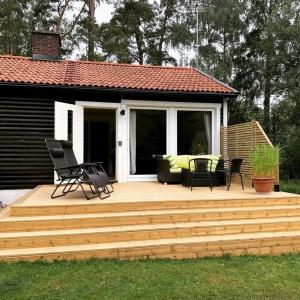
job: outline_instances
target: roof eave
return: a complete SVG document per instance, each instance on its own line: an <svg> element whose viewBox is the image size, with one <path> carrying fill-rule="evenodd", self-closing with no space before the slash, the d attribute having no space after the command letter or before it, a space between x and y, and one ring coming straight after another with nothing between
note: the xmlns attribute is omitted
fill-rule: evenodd
<svg viewBox="0 0 300 300"><path fill-rule="evenodd" d="M211 92L184 91L168 90L148 89L122 88L99 87L93 86L89 86L67 85L45 84L22 83L12 82L0 82L0 86L11 86L28 87L51 88L74 89L86 90L90 90L118 92L145 93L171 94L182 95L198 95L213 96L217 96L225 98L236 98L241 94L237 91L233 93Z"/></svg>
<svg viewBox="0 0 300 300"><path fill-rule="evenodd" d="M232 92L237 94L238 95L242 94L237 90L225 83L208 74L201 70L195 68L193 69L197 71L201 74L207 77L225 87L226 87L226 88L231 90Z"/></svg>

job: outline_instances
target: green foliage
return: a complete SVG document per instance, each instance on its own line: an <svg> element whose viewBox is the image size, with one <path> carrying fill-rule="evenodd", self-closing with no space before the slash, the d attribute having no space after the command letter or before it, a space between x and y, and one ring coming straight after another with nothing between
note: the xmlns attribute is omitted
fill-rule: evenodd
<svg viewBox="0 0 300 300"><path fill-rule="evenodd" d="M29 46L26 42L28 31L28 25L26 15L29 5L29 1L25 0L20 1L14 0L1 0L0 5L0 54L21 55L26 55Z"/></svg>
<svg viewBox="0 0 300 300"><path fill-rule="evenodd" d="M191 35L185 24L178 17L180 13L181 1L171 0L150 3L146 0L134 1L136 0L128 0L124 1L118 1L115 6L115 12L110 22L101 25L97 35L100 44L106 60L130 63L161 65L164 63L176 64L176 60L168 53L168 47L172 44L177 46L187 44L188 40Z"/></svg>
<svg viewBox="0 0 300 300"><path fill-rule="evenodd" d="M226 83L231 84L234 78L235 68L234 63L240 44L240 39L245 30L245 23L241 17L241 16L245 11L245 1L231 0L225 0L221 1L217 0L211 0L208 8L203 12L201 12L199 17L200 23L200 36L199 59L200 69L201 69Z"/></svg>
<svg viewBox="0 0 300 300"><path fill-rule="evenodd" d="M295 19L299 12L299 7L294 0L273 0L271 1L247 1L247 12L245 20L247 30L244 34L244 42L241 43L239 50L240 54L236 59L237 71L236 78L234 82L235 87L242 90L244 97L253 102L257 99L262 99L263 103L264 113L263 123L265 131L269 133L271 129L270 118L271 97L281 97L285 94L282 85L286 70L286 62L291 48L287 45L294 45L296 36L289 34L295 30L296 24Z"/></svg>
<svg viewBox="0 0 300 300"><path fill-rule="evenodd" d="M138 1L130 0L118 5L120 5L116 10L110 22L102 24L99 30L99 40L106 58L108 60L116 60L119 62L128 63L137 62L143 65L146 51L146 46L149 39L153 33L151 32L154 25L154 13L150 4L145 1Z"/></svg>
<svg viewBox="0 0 300 300"><path fill-rule="evenodd" d="M262 120L263 118L263 111L261 107L257 106L249 101L246 101L242 99L237 99L237 100L229 102L228 110L229 112L229 119L228 121L229 125L242 123L247 122L248 122L254 119L258 121Z"/></svg>
<svg viewBox="0 0 300 300"><path fill-rule="evenodd" d="M297 194L300 194L300 180L284 180L280 182L280 190L286 192Z"/></svg>
<svg viewBox="0 0 300 300"><path fill-rule="evenodd" d="M274 148L268 145L264 144L260 145L258 145L252 149L251 155L252 171L252 176L255 177L262 178L275 177L276 172L279 162L279 149L278 147L274 147Z"/></svg>

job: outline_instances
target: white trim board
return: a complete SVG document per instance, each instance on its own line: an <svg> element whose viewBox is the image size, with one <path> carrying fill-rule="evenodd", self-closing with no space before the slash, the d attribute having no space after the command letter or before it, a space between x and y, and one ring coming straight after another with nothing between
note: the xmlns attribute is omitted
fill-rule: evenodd
<svg viewBox="0 0 300 300"><path fill-rule="evenodd" d="M182 108L194 108L203 109L207 108L208 109L213 109L211 108L217 109L217 108L221 109L222 104L220 103L202 103L194 102L181 102L161 101L153 101L133 100L123 99L120 103L129 106L136 106L134 105L141 107L164 107L169 108L173 107L178 108L184 107Z"/></svg>
<svg viewBox="0 0 300 300"><path fill-rule="evenodd" d="M167 124L167 152L174 155L177 154L177 110L198 111L210 111L212 114L212 130L213 134L212 139L212 147L213 153L218 154L220 153L220 120L222 103L208 103L186 102L156 101L132 100L128 99L123 99L120 103L108 102L76 101L76 105L86 108L105 109L116 109L116 179L118 182L135 181L157 181L157 175L129 175L129 161L130 157L129 152L129 123L130 109L151 109L166 110ZM125 110L125 115L120 115L121 110Z"/></svg>
<svg viewBox="0 0 300 300"><path fill-rule="evenodd" d="M100 102L82 101L76 101L75 104L81 106L88 108L97 108L106 109L104 108L111 109L118 109L120 107L120 103L108 102Z"/></svg>
<svg viewBox="0 0 300 300"><path fill-rule="evenodd" d="M122 166L123 156L123 154L119 146L120 136L122 136L122 128L123 126L120 117L120 103L108 102L101 102L81 101L76 101L75 104L84 108L106 109L115 110L115 120L116 122L115 126L116 130L115 145L116 149L115 154L115 177L117 181L122 182L123 180L122 168L119 167Z"/></svg>

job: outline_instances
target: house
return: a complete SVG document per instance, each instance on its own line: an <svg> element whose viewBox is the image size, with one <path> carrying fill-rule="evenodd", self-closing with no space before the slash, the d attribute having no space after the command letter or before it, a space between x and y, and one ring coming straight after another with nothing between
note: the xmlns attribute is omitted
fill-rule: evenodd
<svg viewBox="0 0 300 300"><path fill-rule="evenodd" d="M79 162L101 160L111 176L119 182L156 180L155 167L152 154L168 154L220 153L220 124L227 125L227 101L238 97L238 91L194 68L176 67L146 66L97 62L60 60L60 38L57 33L47 32L34 32L32 40L32 58L13 56L0 56L0 189L19 188L30 188L39 184L53 183L53 167L44 143L45 138L54 137L58 139L68 139L73 141L75 152Z"/></svg>

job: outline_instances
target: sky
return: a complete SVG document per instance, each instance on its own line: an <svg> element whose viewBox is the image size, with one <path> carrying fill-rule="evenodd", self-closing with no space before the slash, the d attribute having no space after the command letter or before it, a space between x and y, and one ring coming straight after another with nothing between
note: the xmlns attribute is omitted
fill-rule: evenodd
<svg viewBox="0 0 300 300"><path fill-rule="evenodd" d="M101 5L99 6L97 6L95 15L98 23L100 24L104 22L108 22L111 19L113 10L113 5L101 3Z"/></svg>

